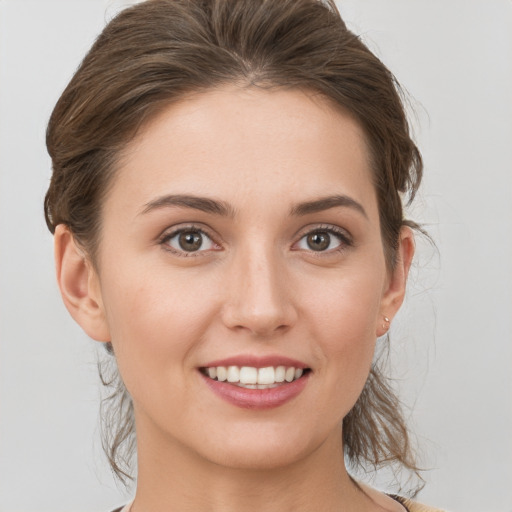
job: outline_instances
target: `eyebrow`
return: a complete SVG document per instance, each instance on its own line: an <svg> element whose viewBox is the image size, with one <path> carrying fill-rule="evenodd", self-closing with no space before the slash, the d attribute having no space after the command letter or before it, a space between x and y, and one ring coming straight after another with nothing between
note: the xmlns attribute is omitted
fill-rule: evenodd
<svg viewBox="0 0 512 512"><path fill-rule="evenodd" d="M209 213L216 214L222 216L234 217L235 213L234 209L228 203L208 198L190 195L165 195L147 203L141 213L146 214L152 211L168 207L182 207L194 209Z"/></svg>
<svg viewBox="0 0 512 512"><path fill-rule="evenodd" d="M368 220L368 216L362 205L351 197L344 195L333 195L306 202L300 203L292 207L291 211L291 215L302 216L323 211L326 210L337 207L345 207L353 209L362 214Z"/></svg>
<svg viewBox="0 0 512 512"><path fill-rule="evenodd" d="M235 216L235 210L229 203L209 198L191 195L165 195L147 203L141 213L146 214L152 211L168 207L183 207L193 209L222 216L231 217ZM367 214L362 205L351 197L344 195L334 195L296 204L291 208L290 213L293 216L304 216L337 207L344 207L354 209L368 219Z"/></svg>

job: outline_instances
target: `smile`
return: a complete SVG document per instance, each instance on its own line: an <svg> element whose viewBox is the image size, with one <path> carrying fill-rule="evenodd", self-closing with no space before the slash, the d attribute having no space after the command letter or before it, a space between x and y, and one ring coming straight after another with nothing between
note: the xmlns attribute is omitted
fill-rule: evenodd
<svg viewBox="0 0 512 512"><path fill-rule="evenodd" d="M309 369L282 366L258 368L249 366L215 366L213 367L201 368L201 372L210 379L220 382L226 382L242 388L251 389L268 389L277 387L286 383L290 383L300 378L304 373L309 371Z"/></svg>
<svg viewBox="0 0 512 512"><path fill-rule="evenodd" d="M233 361L211 363L207 366L199 368L199 373L207 386L213 393L224 401L238 408L256 410L266 410L282 406L298 396L303 391L310 379L312 372L310 368L305 367L298 362L293 366L293 359L286 362L281 360L278 365L274 366L268 361L261 360L247 361L245 365L235 365ZM252 363L258 366L248 366Z"/></svg>

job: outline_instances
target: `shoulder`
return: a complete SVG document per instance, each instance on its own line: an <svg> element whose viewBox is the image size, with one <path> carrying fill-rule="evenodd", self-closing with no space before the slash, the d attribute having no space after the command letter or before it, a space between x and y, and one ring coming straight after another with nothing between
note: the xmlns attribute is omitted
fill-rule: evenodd
<svg viewBox="0 0 512 512"><path fill-rule="evenodd" d="M361 482L357 482L358 487L377 504L383 509L390 512L447 512L440 509L427 506L407 498L397 495L383 493Z"/></svg>
<svg viewBox="0 0 512 512"><path fill-rule="evenodd" d="M393 496L393 498L404 506L408 512L446 512L446 511L436 508L428 506L422 504L409 499L396 496Z"/></svg>

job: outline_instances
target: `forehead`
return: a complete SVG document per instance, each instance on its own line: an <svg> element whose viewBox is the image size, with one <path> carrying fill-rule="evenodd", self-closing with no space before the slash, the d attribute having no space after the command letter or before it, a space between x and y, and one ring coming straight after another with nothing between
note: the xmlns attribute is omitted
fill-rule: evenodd
<svg viewBox="0 0 512 512"><path fill-rule="evenodd" d="M141 130L136 139L129 144L121 160L112 192L112 196L136 197L136 203L142 205L152 200L156 194L171 193L196 193L215 195L235 204L246 205L249 198L259 198L260 202L280 200L283 204L308 195L312 197L337 193L351 194L359 202L375 202L368 152L363 131L358 122L322 96L305 91L276 89L268 90L231 86L192 95L166 108Z"/></svg>

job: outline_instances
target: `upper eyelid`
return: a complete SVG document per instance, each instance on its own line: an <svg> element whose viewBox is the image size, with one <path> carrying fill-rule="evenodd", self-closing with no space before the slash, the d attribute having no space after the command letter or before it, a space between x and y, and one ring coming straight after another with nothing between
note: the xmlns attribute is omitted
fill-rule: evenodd
<svg viewBox="0 0 512 512"><path fill-rule="evenodd" d="M343 236L351 241L353 240L352 234L346 229L339 226L327 224L321 224L317 225L313 225L307 226L298 231L297 236L299 240L308 234L314 232L319 232L324 231L333 233L339 236Z"/></svg>
<svg viewBox="0 0 512 512"><path fill-rule="evenodd" d="M184 223L165 228L157 237L157 241L161 242L162 241L171 238L181 232L189 230L192 231L197 231L207 236L214 241L218 238L220 238L211 233L211 229L199 223Z"/></svg>

